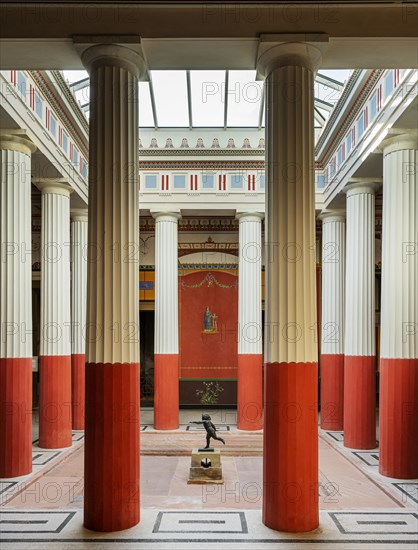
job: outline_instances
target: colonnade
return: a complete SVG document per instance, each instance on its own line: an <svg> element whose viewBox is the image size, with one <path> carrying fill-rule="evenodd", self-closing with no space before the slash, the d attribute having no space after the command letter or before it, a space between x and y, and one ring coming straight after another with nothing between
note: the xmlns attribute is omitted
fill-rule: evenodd
<svg viewBox="0 0 418 550"><path fill-rule="evenodd" d="M120 531L138 523L140 516L139 473L139 347L138 270L139 263L138 200L138 82L147 72L138 41L124 43L77 44L84 64L90 73L89 180L88 231L86 213L72 213L72 244L70 248L70 188L66 181L35 181L42 194L42 260L40 445L49 448L70 446L72 428L85 429L85 469L84 520L86 527L99 531ZM309 531L318 527L318 453L315 241L313 81L327 43L323 35L311 36L309 42L271 35L261 36L257 70L266 78L266 141L268 189L266 195L266 298L264 394L263 522L271 528L290 532ZM324 266L323 312L326 323L338 327L336 339L324 343L322 381L323 428L345 430L347 445L363 448L375 447L374 325L374 182L352 181L347 191L347 244L344 235L344 217L339 213L324 217L324 246L334 242L339 250L339 265ZM417 162L416 138L407 137L398 146L389 140L385 146L383 186L389 198L383 217L383 269L381 407L381 471L386 475L417 476L416 428L417 304L418 255L416 251L417 175L411 170L403 173L404 164ZM18 333L21 326L31 327L30 291L32 270L10 250L0 273L2 320L8 323L7 339L0 341L0 476L23 475L31 470L31 340ZM262 408L261 297L261 214L256 212L240 212L239 305L238 380L238 428L260 429ZM172 429L178 428L178 325L177 238L179 212L153 212L156 222L155 428ZM23 184L8 172L1 182L2 242L30 242L30 178ZM1 156L30 171L30 155L34 148L24 135L8 133L1 142ZM73 260L73 299L70 292L70 252ZM10 211L25 212L25 216L10 216ZM9 286L11 279L20 281L17 288ZM16 434L5 444L10 429ZM88 247L88 264L82 253ZM80 411L85 395L85 415Z"/></svg>
<svg viewBox="0 0 418 550"><path fill-rule="evenodd" d="M385 476L403 479L418 478L418 294L416 282L418 278L418 170L418 143L416 131L399 130L389 134L380 145L383 155L383 187L380 336L376 338L375 239L375 195L382 182L372 178L354 178L346 187L346 214L342 211L328 211L323 215L322 250L322 271L321 429L344 431L344 446L355 449L368 450L379 447L379 472ZM379 422L377 431L376 404L377 392L379 396ZM376 356L376 342L380 346L379 365ZM379 393L375 385L379 379Z"/></svg>

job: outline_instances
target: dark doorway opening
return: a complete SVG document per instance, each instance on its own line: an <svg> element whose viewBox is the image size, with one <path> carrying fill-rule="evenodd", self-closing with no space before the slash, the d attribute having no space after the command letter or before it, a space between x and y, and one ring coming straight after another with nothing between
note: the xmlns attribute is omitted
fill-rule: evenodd
<svg viewBox="0 0 418 550"><path fill-rule="evenodd" d="M153 406L154 392L154 320L155 318L154 311L141 311L140 316L140 390L141 406Z"/></svg>

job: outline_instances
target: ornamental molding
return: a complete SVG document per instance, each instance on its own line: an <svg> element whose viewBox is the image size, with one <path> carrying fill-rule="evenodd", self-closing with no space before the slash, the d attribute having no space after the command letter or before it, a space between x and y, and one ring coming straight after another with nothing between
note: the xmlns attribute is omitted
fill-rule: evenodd
<svg viewBox="0 0 418 550"><path fill-rule="evenodd" d="M183 148L163 149L155 148L145 149L139 148L139 153L140 157L147 156L151 157L182 156L188 156L186 157L195 156L234 156L255 157L265 156L265 149L232 149L228 148L218 149L209 149L195 148L181 149Z"/></svg>
<svg viewBox="0 0 418 550"><path fill-rule="evenodd" d="M232 216L228 216L214 218L209 216L203 217L184 217L178 220L178 230L181 232L232 232L238 232L239 228L239 222ZM155 232L155 219L150 216L141 216L139 222L140 232Z"/></svg>
<svg viewBox="0 0 418 550"><path fill-rule="evenodd" d="M265 138L258 138L258 143L254 148L249 137L245 137L240 147L235 144L235 138L231 137L228 139L226 148L221 148L219 138L215 137L213 138L210 146L204 143L203 138L198 138L195 146L190 146L189 141L190 138L185 137L181 138L180 146L175 147L172 137L166 137L165 144L161 146L157 137L152 137L149 146L145 148L140 135L139 140L139 147L141 154L148 155L176 155L203 154L219 154L223 155L230 154L232 149L236 155L243 154L258 155L263 154L265 147ZM138 131L141 132L141 127Z"/></svg>
<svg viewBox="0 0 418 550"><path fill-rule="evenodd" d="M209 236L206 242L178 243L178 256L181 257L191 254L202 252L217 252L226 253L237 256L239 255L239 242L216 242Z"/></svg>
<svg viewBox="0 0 418 550"><path fill-rule="evenodd" d="M213 170L217 171L228 170L235 170L239 169L244 170L255 170L264 171L265 167L265 161L263 160L244 161L236 160L211 161L206 160L194 161L178 161L174 160L168 161L143 161L139 160L139 170L168 170L172 169L195 170Z"/></svg>
<svg viewBox="0 0 418 550"><path fill-rule="evenodd" d="M238 284L238 280L234 281L231 285L224 285L223 283L219 283L212 272L223 272L238 277L238 264L230 263L194 263L186 264L179 264L179 275L183 277L199 272L208 272L204 278L200 282L195 285L189 285L182 279L181 284L183 289L190 288L196 288L205 285L209 287L215 285L224 288L237 288Z"/></svg>
<svg viewBox="0 0 418 550"><path fill-rule="evenodd" d="M73 138L86 160L88 160L88 143L72 123L67 114L62 107L58 99L48 85L41 71L28 71L28 72L46 99L48 103L54 110L61 123ZM73 97L67 85L58 71L53 71L54 76L58 85L60 84L59 77L54 73L58 73L62 81L60 88L74 110L74 112L81 123L78 111L82 111ZM88 134L89 129L87 120L85 118L82 124L83 128Z"/></svg>
<svg viewBox="0 0 418 550"><path fill-rule="evenodd" d="M383 68L378 70L373 70L344 119L341 123L334 137L331 141L327 148L323 153L321 160L317 159L316 164L323 169L333 154L338 148L345 136L348 130L353 123L369 97L370 93L374 88L376 84L384 72ZM349 94L352 90L360 75L358 75L351 84L351 78L330 116L324 129L315 147L315 157L328 138L334 124L341 112ZM352 77L357 73L361 73L361 70L356 70Z"/></svg>
<svg viewBox="0 0 418 550"><path fill-rule="evenodd" d="M65 96L67 100L74 109L76 115L84 130L88 133L89 129L89 124L87 119L85 115L78 102L71 91L65 79L60 71L52 70L51 73L54 77L56 83L62 91Z"/></svg>

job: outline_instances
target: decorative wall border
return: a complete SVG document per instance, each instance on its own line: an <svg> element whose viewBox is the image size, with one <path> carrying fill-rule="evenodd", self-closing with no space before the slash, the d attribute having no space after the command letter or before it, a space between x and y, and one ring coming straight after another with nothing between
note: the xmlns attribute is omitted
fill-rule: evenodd
<svg viewBox="0 0 418 550"><path fill-rule="evenodd" d="M74 139L87 161L88 161L88 143L75 127L72 123L62 107L58 99L48 85L43 75L43 71L27 71L42 92L49 105L53 108L56 114L65 128L71 133ZM73 107L76 115L79 107L76 101L72 98L71 106ZM84 129L88 134L88 122L84 121L86 125L83 124ZM68 92L71 97L71 93L68 88ZM64 81L64 85L68 87ZM68 99L67 94L65 94L67 98Z"/></svg>
<svg viewBox="0 0 418 550"><path fill-rule="evenodd" d="M371 91L384 72L384 70L373 70L344 119L341 123L334 137L320 158L316 161L321 168L324 168L345 137L347 131L354 122L369 97ZM334 123L340 114L347 97L342 94L325 126L324 130L321 135L315 147L315 155L316 157L320 149L327 139ZM350 93L358 79L356 78L349 90Z"/></svg>
<svg viewBox="0 0 418 550"><path fill-rule="evenodd" d="M255 170L264 171L265 167L265 160L258 160L248 161L232 160L217 161L205 160L199 160L191 161L183 160L179 161L175 160L164 161L166 160L144 161L140 159L139 162L139 170L155 170L159 169L164 170L176 169L191 170L212 170L221 171L238 169L241 170ZM201 156L205 156L203 153Z"/></svg>

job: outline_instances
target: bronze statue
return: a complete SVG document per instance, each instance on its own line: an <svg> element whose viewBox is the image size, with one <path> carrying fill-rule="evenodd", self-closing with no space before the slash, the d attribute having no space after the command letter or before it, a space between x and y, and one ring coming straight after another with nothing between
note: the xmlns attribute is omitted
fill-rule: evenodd
<svg viewBox="0 0 418 550"><path fill-rule="evenodd" d="M191 423L198 424L203 424L204 427L207 433L206 438L206 446L204 449L210 449L210 442L211 438L220 441L225 445L224 439L216 435L216 430L217 432L215 425L211 422L211 418L209 414L202 414L202 421L191 421Z"/></svg>

